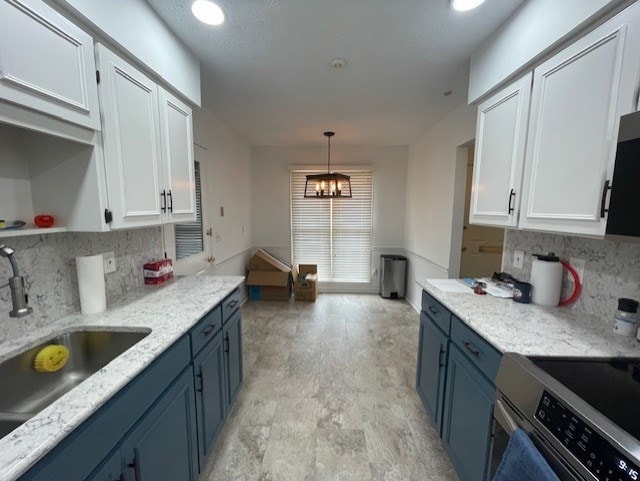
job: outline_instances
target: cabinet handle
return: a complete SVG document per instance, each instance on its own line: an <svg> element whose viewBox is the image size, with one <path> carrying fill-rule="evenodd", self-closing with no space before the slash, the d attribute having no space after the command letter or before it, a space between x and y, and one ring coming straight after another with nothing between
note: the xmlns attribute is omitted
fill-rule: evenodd
<svg viewBox="0 0 640 481"><path fill-rule="evenodd" d="M435 308L432 306L428 306L429 311L433 314L436 315L440 312Z"/></svg>
<svg viewBox="0 0 640 481"><path fill-rule="evenodd" d="M203 376L201 371L200 373L195 376L200 380L199 387L196 388L196 391L202 393L203 391Z"/></svg>
<svg viewBox="0 0 640 481"><path fill-rule="evenodd" d="M228 306L231 308L235 307L236 306L238 302L237 300L234 300L230 302Z"/></svg>
<svg viewBox="0 0 640 481"><path fill-rule="evenodd" d="M134 450L134 455L133 459L129 464L128 462L127 467L133 469L134 471L134 479L137 481L140 479L139 472L139 465L137 460L138 456L138 452L137 448L135 449Z"/></svg>
<svg viewBox="0 0 640 481"><path fill-rule="evenodd" d="M445 352L441 345L439 355L439 367L444 367L445 365L445 363L443 361L442 357Z"/></svg>
<svg viewBox="0 0 640 481"><path fill-rule="evenodd" d="M167 195L169 199L169 204L168 211L172 213L173 211L173 202L172 193L171 189L169 189Z"/></svg>
<svg viewBox="0 0 640 481"><path fill-rule="evenodd" d="M216 326L214 325L216 324L212 324L210 325L201 333L205 336L207 336L212 333Z"/></svg>
<svg viewBox="0 0 640 481"><path fill-rule="evenodd" d="M600 212L600 218L604 218L606 213L608 213L609 209L606 209L606 204L607 194L612 188L609 180L605 180L601 201Z"/></svg>
<svg viewBox="0 0 640 481"><path fill-rule="evenodd" d="M224 338L224 347L223 349L225 353L229 353L229 337L227 333Z"/></svg>
<svg viewBox="0 0 640 481"><path fill-rule="evenodd" d="M462 343L465 348L473 355L476 357L479 357L480 355L480 351L475 349L470 346L472 346L471 342L467 341L463 341Z"/></svg>
<svg viewBox="0 0 640 481"><path fill-rule="evenodd" d="M508 200L508 214L510 214L514 211L514 207L512 207L512 202L516 195L516 193L514 189L511 189L510 192Z"/></svg>
<svg viewBox="0 0 640 481"><path fill-rule="evenodd" d="M161 209L163 213L166 212L166 191L163 189L161 192L162 203L161 208Z"/></svg>

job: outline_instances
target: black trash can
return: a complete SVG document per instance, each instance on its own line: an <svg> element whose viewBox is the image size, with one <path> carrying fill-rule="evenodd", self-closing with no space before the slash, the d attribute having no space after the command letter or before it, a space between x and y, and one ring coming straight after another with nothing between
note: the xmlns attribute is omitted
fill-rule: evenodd
<svg viewBox="0 0 640 481"><path fill-rule="evenodd" d="M379 282L379 293L381 297L392 299L401 299L405 297L405 293L407 266L407 261L406 257L397 255L381 255L380 259Z"/></svg>

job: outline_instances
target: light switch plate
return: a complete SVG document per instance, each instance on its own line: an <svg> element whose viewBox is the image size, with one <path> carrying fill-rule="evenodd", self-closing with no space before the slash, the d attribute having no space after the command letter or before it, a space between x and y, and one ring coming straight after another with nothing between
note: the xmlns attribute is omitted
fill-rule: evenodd
<svg viewBox="0 0 640 481"><path fill-rule="evenodd" d="M114 250L109 252L103 253L103 257L104 271L105 274L112 273L116 271L116 262Z"/></svg>
<svg viewBox="0 0 640 481"><path fill-rule="evenodd" d="M524 260L524 251L519 250L515 250L517 251L514 251L514 255L513 264L514 268L521 269L523 268Z"/></svg>

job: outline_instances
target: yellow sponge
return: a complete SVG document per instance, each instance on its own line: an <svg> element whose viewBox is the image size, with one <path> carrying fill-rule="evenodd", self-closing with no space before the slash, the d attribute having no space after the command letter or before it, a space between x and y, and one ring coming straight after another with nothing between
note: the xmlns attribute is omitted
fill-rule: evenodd
<svg viewBox="0 0 640 481"><path fill-rule="evenodd" d="M39 351L34 360L34 369L39 372L55 372L63 368L67 361L69 356L69 351L64 345L48 345Z"/></svg>

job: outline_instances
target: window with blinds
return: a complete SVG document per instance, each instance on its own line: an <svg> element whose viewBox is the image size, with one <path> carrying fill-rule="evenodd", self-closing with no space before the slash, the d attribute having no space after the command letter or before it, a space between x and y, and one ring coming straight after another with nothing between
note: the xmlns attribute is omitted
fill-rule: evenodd
<svg viewBox="0 0 640 481"><path fill-rule="evenodd" d="M352 199L311 199L303 197L306 179L306 175L320 172L315 171L293 170L290 175L292 255L293 263L309 263L318 265L318 276L320 281L331 282L371 282L372 218L373 192L373 172L365 170L339 170L351 177Z"/></svg>
<svg viewBox="0 0 640 481"><path fill-rule="evenodd" d="M175 234L176 260L178 260L192 255L201 253L204 249L201 194L201 186L200 163L196 160L194 169L196 205L197 216L195 222L190 222L175 224L174 230Z"/></svg>

